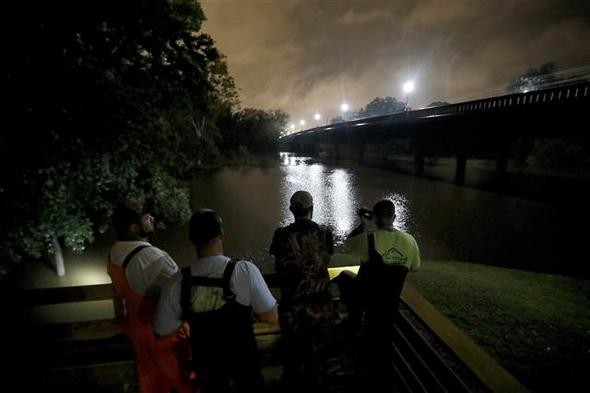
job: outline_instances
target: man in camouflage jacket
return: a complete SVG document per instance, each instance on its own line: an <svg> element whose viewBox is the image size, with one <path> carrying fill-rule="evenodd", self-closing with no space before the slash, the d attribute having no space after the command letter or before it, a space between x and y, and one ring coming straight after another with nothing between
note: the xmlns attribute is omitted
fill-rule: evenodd
<svg viewBox="0 0 590 393"><path fill-rule="evenodd" d="M279 311L283 350L284 380L289 387L296 390L298 385L321 390L323 372L325 368L325 357L323 352L334 321L330 290L330 281L327 268L334 249L332 234L330 230L317 224L311 220L313 212L313 200L311 195L304 191L296 191L290 201L290 210L296 219L293 223L275 231L269 253L275 256L275 269L279 277L281 296Z"/></svg>

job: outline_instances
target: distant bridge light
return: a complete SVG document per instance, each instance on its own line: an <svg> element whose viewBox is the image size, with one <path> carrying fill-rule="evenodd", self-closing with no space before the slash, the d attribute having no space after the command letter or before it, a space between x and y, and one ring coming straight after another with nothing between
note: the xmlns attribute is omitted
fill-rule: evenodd
<svg viewBox="0 0 590 393"><path fill-rule="evenodd" d="M315 113L314 115L314 119L317 121L321 120L321 114L319 113Z"/></svg>
<svg viewBox="0 0 590 393"><path fill-rule="evenodd" d="M299 121L300 126L303 126L301 127L305 126L306 123L307 122L303 119Z"/></svg>
<svg viewBox="0 0 590 393"><path fill-rule="evenodd" d="M340 109L343 112L347 112L349 109L349 105L345 102L341 104Z"/></svg>
<svg viewBox="0 0 590 393"><path fill-rule="evenodd" d="M289 129L292 131L294 131L296 127L295 124L291 123L289 126Z"/></svg>
<svg viewBox="0 0 590 393"><path fill-rule="evenodd" d="M410 81L406 81L403 85L403 90L405 94L408 94L413 92L415 88L415 84L413 80L408 80Z"/></svg>

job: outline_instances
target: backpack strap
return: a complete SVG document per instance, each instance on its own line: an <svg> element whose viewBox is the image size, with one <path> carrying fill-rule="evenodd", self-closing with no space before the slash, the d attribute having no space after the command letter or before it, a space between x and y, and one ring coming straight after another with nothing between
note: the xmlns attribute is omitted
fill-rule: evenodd
<svg viewBox="0 0 590 393"><path fill-rule="evenodd" d="M128 265L133 257L140 251L145 248L151 247L151 245L144 244L138 246L131 251L125 258L122 264L122 268L125 269Z"/></svg>
<svg viewBox="0 0 590 393"><path fill-rule="evenodd" d="M224 271L222 281L223 279L223 296L225 301L235 301L236 296L231 290L231 278L235 269L236 261L230 259L227 263Z"/></svg>
<svg viewBox="0 0 590 393"><path fill-rule="evenodd" d="M384 263L383 257L376 251L375 242L375 237L374 232L368 232L367 234L368 246L368 251L369 263L371 263L375 265L383 265Z"/></svg>

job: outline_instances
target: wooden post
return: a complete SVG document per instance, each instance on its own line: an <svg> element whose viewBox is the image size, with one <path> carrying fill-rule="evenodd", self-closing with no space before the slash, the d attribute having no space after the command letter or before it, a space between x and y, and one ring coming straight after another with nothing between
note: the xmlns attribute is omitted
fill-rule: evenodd
<svg viewBox="0 0 590 393"><path fill-rule="evenodd" d="M52 259L53 265L56 270L57 275L61 277L65 275L65 265L61 246L56 236L52 236L53 254Z"/></svg>
<svg viewBox="0 0 590 393"><path fill-rule="evenodd" d="M423 154L419 153L417 153L414 158L414 163L415 175L419 177L422 177L424 173L424 158Z"/></svg>

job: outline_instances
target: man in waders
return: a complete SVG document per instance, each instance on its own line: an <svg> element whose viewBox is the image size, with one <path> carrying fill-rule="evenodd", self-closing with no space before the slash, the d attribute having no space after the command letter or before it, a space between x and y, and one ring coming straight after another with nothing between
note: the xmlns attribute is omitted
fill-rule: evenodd
<svg viewBox="0 0 590 393"><path fill-rule="evenodd" d="M407 272L419 270L420 264L420 253L415 239L409 234L394 228L395 212L395 205L390 200L381 200L375 204L372 212L365 209L359 211L362 223L349 237L346 242L347 254L356 256L360 262L358 277L348 271L344 271L335 279L339 285L342 302L347 306L351 327L360 328L363 313L366 327L368 363L370 375L370 382L374 391L391 391L392 382L391 378L392 344L393 324L398 314L399 300Z"/></svg>
<svg viewBox="0 0 590 393"><path fill-rule="evenodd" d="M286 387L292 390L309 389L316 392L323 388L323 377L326 367L326 360L325 348L335 320L332 304L329 275L327 270L330 258L334 251L332 232L312 221L313 207L312 195L304 191L296 191L290 199L290 209L294 216L295 221L291 224L275 231L269 253L275 256L275 269L278 275L281 292L281 303L279 309L282 353L284 369L283 379Z"/></svg>
<svg viewBox="0 0 590 393"><path fill-rule="evenodd" d="M108 271L115 291L122 300L124 305L123 330L133 344L137 360L137 370L140 393L168 393L173 387L179 392L191 392L191 384L188 380L189 371L184 369L178 362L178 352L186 352L189 348L179 337L171 337L165 341L158 341L153 330L153 322L158 299L163 285L178 269L177 265L167 253L151 245L147 240L148 235L154 231L154 219L150 214L126 205L120 205L115 209L112 219L117 238L108 255Z"/></svg>
<svg viewBox="0 0 590 393"><path fill-rule="evenodd" d="M189 323L192 352L192 365L195 372L197 387L204 393L223 393L229 391L231 379L238 392L251 393L263 391L264 387L258 350L253 330L252 311L261 322L278 323L277 304L257 267L250 262L232 260L223 254L223 242L224 236L221 217L214 210L202 209L192 216L189 229L189 239L196 246L197 258L190 266L175 274L164 287L158 306L154 327L157 334L163 336L174 334L185 321Z"/></svg>

